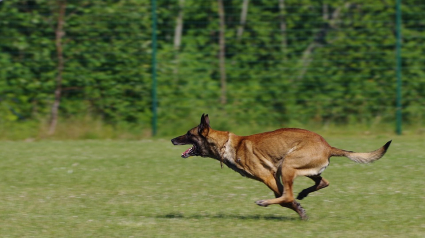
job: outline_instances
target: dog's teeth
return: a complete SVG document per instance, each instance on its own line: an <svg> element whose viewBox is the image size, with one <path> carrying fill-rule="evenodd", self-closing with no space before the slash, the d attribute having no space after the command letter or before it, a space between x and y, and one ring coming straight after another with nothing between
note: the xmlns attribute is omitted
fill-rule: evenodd
<svg viewBox="0 0 425 238"><path fill-rule="evenodd" d="M180 155L183 157L184 157L188 156L189 158L188 154L192 152L193 148L194 147L192 147L188 149Z"/></svg>

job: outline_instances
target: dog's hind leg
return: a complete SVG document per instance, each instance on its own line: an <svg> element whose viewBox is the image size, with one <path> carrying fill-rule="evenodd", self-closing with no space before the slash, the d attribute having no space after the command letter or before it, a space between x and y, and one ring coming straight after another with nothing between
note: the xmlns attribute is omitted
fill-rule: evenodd
<svg viewBox="0 0 425 238"><path fill-rule="evenodd" d="M312 186L303 190L298 194L297 199L301 200L306 197L307 197L309 193L314 192L321 189L326 187L329 186L329 182L323 178L319 175L314 175L316 176L305 176L311 179L315 182L315 185Z"/></svg>
<svg viewBox="0 0 425 238"><path fill-rule="evenodd" d="M277 178L276 178L272 175L270 175L270 176L263 180L261 181L265 184L273 191L276 197L280 197L282 195L283 191L283 187L281 183L279 182Z"/></svg>
<svg viewBox="0 0 425 238"><path fill-rule="evenodd" d="M278 198L282 196L283 190L284 189L282 185L279 181L279 178L276 178L272 176L262 182L264 182L274 193L276 198ZM301 206L299 203L294 200L293 202L278 204L283 207L288 208L294 211L299 215L302 220L307 220L308 218L305 211Z"/></svg>
<svg viewBox="0 0 425 238"><path fill-rule="evenodd" d="M282 167L280 171L281 173L282 184L284 189L282 195L279 197L273 199L263 200L256 201L256 204L260 206L264 206L265 207L274 204L284 204L291 203L294 201L293 188L293 182L296 176L296 170L291 168L286 167Z"/></svg>

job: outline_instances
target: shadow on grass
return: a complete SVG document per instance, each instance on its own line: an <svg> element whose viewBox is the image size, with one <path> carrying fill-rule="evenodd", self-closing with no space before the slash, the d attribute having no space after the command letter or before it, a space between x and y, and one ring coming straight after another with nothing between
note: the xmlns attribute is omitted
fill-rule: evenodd
<svg viewBox="0 0 425 238"><path fill-rule="evenodd" d="M161 215L157 215L156 218L173 219L203 219L207 218L212 219L230 219L251 220L265 220L286 221L292 221L299 220L299 219L291 217L280 216L274 215L252 215L230 214L225 214L221 213L217 214L197 214L185 215L181 213L167 213L169 214Z"/></svg>

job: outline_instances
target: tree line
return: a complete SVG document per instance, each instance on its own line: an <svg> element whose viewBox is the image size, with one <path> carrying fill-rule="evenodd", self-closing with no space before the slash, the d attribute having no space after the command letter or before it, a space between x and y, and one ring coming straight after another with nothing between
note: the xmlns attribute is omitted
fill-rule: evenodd
<svg viewBox="0 0 425 238"><path fill-rule="evenodd" d="M376 120L393 121L395 116L396 84L395 31L395 1L369 1L363 0L347 1L241 0L237 1L157 0L158 27L153 30L151 1L123 0L90 1L85 0L9 0L1 2L0 17L0 122L49 119L52 134L58 119L88 115L112 124L121 122L142 124L149 128L152 117L152 32L156 32L158 41L157 64L159 126L165 127L178 119L210 112L239 121L246 118L259 124L278 124L302 121L349 123L366 123ZM420 121L424 113L425 80L424 76L425 3L409 0L402 4L402 32L403 118L408 122Z"/></svg>

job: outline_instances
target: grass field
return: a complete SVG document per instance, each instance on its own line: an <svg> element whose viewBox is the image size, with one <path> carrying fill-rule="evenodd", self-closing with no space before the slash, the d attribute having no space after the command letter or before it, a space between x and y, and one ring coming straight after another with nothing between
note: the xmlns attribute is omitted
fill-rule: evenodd
<svg viewBox="0 0 425 238"><path fill-rule="evenodd" d="M255 205L254 201L273 197L272 193L261 183L244 178L226 167L221 170L219 162L207 158L193 157L183 160L179 155L189 146L172 146L169 140L116 141L110 140L18 142L0 141L0 237L425 237L425 169L425 136L376 136L370 135L353 137L337 136L326 137L330 144L336 147L360 152L374 150L390 139L394 140L388 152L381 160L369 165L359 165L345 158L332 157L330 166L322 175L331 182L330 187L312 194L301 202L310 219L302 222L293 211L276 206L264 208ZM305 178L297 178L295 185L296 193L313 183Z"/></svg>

